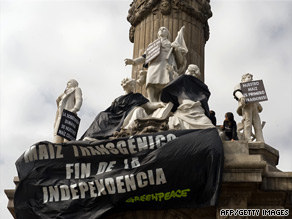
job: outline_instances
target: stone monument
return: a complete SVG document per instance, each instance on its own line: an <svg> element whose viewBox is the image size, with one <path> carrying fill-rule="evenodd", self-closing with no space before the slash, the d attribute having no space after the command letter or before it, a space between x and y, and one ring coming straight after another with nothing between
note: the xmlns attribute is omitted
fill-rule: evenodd
<svg viewBox="0 0 292 219"><path fill-rule="evenodd" d="M265 218L269 216L284 218L292 214L292 173L278 170L279 152L262 141L252 142L247 140L222 142L215 127L209 122L206 129L199 128L195 131L184 127L180 130L169 131L112 140L86 144L82 141L70 143L63 143L67 146L60 149L60 145L53 146L48 142L42 142L38 143L25 152L17 162L18 169L29 170L21 172L19 178L14 179L18 189L18 196L14 195L15 190L5 190L9 200L8 207L14 217L14 210L13 199L18 212L32 214L31 206L33 202L40 214L65 212L48 210L47 205L56 210L61 206L67 210L67 203L62 201L85 203L90 202L90 211L83 208L73 212L96 218L103 215L104 211L95 216L103 204L106 211L116 203L128 206L137 201L140 207L145 204L147 208L131 209L123 208L104 217L110 219L124 219L131 218L140 219L153 218L160 219L177 218L181 219L218 218L241 218L242 214L247 218ZM160 27L165 27L169 30L172 40L181 27L185 25L186 37L186 44L189 51L187 55L187 64L196 62L197 66L189 66L187 75L181 75L162 90L161 99L166 102L169 97L175 108L192 103L186 100L198 101L202 105L200 113L208 115L209 111L207 103L209 93L204 82L204 46L209 36L209 32L207 20L212 16L208 0L134 0L129 11L128 19L132 26L130 30L130 38L134 45L133 57L139 57L145 52L148 45L156 39L156 34ZM108 162L103 162L96 175L102 172L107 176L111 173L128 173L114 178L105 178L105 185L102 176L90 175L90 165L82 164L83 173L79 175L79 166L74 164L87 159L96 166L103 155ZM176 86L172 89L171 84L185 85L192 81L203 88L200 94L205 98L198 100L193 85L189 90L182 86ZM60 186L58 178L47 179L47 166L55 168L58 177L66 177ZM26 196L22 197L20 191L28 186L39 193L25 193L30 197L31 203L27 203ZM63 163L62 157L73 159L64 172L64 168L58 169ZM140 69L134 65L132 73L133 78L137 80ZM142 188L148 186L152 189L136 193L137 188ZM116 201L126 193L128 200L120 202ZM111 160L113 155L117 155L122 163ZM54 148L62 150L63 154L54 154ZM159 192L161 187L170 189L166 193ZM43 198L40 192L34 186L42 186ZM162 197L166 200L173 198L170 202L160 202ZM43 201L35 200L34 194L38 195ZM203 72L198 80L198 68ZM192 178L191 185L183 184ZM78 168L73 179L73 168ZM164 173L163 167L165 172L170 171L172 177ZM128 174L129 169L133 169L133 174ZM49 162L52 155L55 162ZM194 200L187 195L198 197ZM194 152L195 157L187 157ZM144 87L139 91L145 93ZM119 168L114 169L117 162ZM67 185L67 181L75 183ZM184 166L187 162L192 165ZM144 166L150 167L145 171ZM34 156L38 152L39 148L39 156ZM197 149L203 153L196 153ZM143 162L139 162L138 155ZM193 171L193 164L197 166ZM170 147L165 147L169 142ZM170 66L168 70L173 71Z"/></svg>
<svg viewBox="0 0 292 219"><path fill-rule="evenodd" d="M160 27L166 27L169 31L170 35L169 40L173 41L181 27L185 26L184 35L185 42L189 52L186 55L187 63L196 63L201 70L202 73L200 79L204 82L204 54L205 44L209 38L209 29L208 20L212 15L211 8L208 0L201 0L197 1L191 0L186 1L178 0L171 1L169 0L134 0L129 9L127 18L131 25L129 33L130 41L134 43L133 53L133 57L140 57L146 50L147 46L157 38L156 34ZM134 66L132 72L132 77L137 79L140 68L139 66ZM139 92L144 92L145 89L137 87Z"/></svg>

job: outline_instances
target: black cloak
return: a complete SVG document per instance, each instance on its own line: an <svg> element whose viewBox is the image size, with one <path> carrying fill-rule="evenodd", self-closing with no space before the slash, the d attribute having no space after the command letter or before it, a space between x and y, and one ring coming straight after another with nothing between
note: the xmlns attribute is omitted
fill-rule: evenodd
<svg viewBox="0 0 292 219"><path fill-rule="evenodd" d="M142 105L148 102L149 100L145 98L142 94L138 93L128 93L130 94L123 95L119 97L114 100L110 107L103 111L98 114L90 126L87 130L82 136L80 140L82 140L86 137L94 138L96 139L103 140L107 139L112 136L115 131L119 131L125 119L128 114L134 107Z"/></svg>
<svg viewBox="0 0 292 219"><path fill-rule="evenodd" d="M210 118L209 106L208 105L208 100L211 94L209 90L207 85L202 82L202 81L195 77L190 75L181 75L176 79L169 83L162 91L161 97L161 101L166 102L172 102L174 105L172 111L174 112L180 104L179 105L178 98L183 96L181 95L186 95L190 100L195 101L200 101L202 106L205 111L205 115Z"/></svg>

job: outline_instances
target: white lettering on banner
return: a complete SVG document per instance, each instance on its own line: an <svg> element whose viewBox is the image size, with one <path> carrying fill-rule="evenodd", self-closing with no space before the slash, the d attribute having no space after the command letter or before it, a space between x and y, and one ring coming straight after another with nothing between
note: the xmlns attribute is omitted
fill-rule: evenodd
<svg viewBox="0 0 292 219"><path fill-rule="evenodd" d="M109 142L105 144L100 144L93 146L88 146L84 147L75 145L73 146L74 154L75 158L76 157L95 156L99 155L112 154L135 154L141 151L150 149L153 150L157 148L159 148L163 146L167 143L171 141L177 137L175 135L170 133L165 136L164 135L150 136L152 135L134 138L131 138L127 140L121 140L115 143L111 142Z"/></svg>
<svg viewBox="0 0 292 219"><path fill-rule="evenodd" d="M111 169L115 166L113 165L116 164L116 161L112 161L108 163L106 162L100 162L99 165L98 170L96 174L96 175L104 173L105 172L109 172L113 170Z"/></svg>
<svg viewBox="0 0 292 219"><path fill-rule="evenodd" d="M86 178L90 176L91 170L91 163L75 163L73 164L66 164L66 179L70 179L72 178L71 176L73 172L74 174L74 178L77 179L82 178ZM73 168L74 166L74 170Z"/></svg>
<svg viewBox="0 0 292 219"><path fill-rule="evenodd" d="M130 168L129 165L128 159L124 159L124 169L136 168L140 166L140 163L138 157L133 157L131 162L130 163Z"/></svg>
<svg viewBox="0 0 292 219"><path fill-rule="evenodd" d="M38 160L57 159L63 158L64 157L62 153L62 146L60 145L44 144L40 144L38 145L34 145L24 152L24 160L26 163Z"/></svg>
<svg viewBox="0 0 292 219"><path fill-rule="evenodd" d="M159 148L163 146L167 143L175 139L177 137L171 133L170 134L164 135L150 136L152 135L147 136L132 138L125 140L121 140L115 143L109 142L104 144L100 144L93 146L88 146L84 147L75 145L72 145L74 157L81 157L102 155L111 154L135 154L142 151L147 150L153 150ZM25 163L31 162L39 160L57 159L64 158L62 151L62 146L60 145L48 143L38 143L40 144L33 145L27 150L23 153ZM135 162L131 161L132 169L135 165Z"/></svg>
<svg viewBox="0 0 292 219"><path fill-rule="evenodd" d="M122 193L134 191L138 188L142 188L151 185L159 185L166 184L167 182L164 172L162 168L158 168L154 170L147 170L147 172L139 172L135 175L133 174L118 176L114 178L97 179L97 180L87 182L83 181L76 184L53 186L48 186L42 187L43 195L43 203L51 202L55 202L78 199L84 199L86 196L92 198L104 195L112 195L118 193ZM70 169L72 165L68 167Z"/></svg>

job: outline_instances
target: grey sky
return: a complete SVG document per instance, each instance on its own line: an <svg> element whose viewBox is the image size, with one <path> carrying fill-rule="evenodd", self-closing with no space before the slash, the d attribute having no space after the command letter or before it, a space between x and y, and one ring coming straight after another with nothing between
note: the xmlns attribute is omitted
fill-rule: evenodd
<svg viewBox="0 0 292 219"><path fill-rule="evenodd" d="M0 180L0 191L14 186L12 180L16 176L15 161L31 145L42 140L52 141L56 107L55 100L64 89L68 80L75 77L83 91L84 103L79 114L81 121L79 136L86 130L98 112L107 108L115 97L122 95L121 78L130 77L131 67L124 65L124 58L132 56L132 45L128 39L129 24L126 19L131 0L107 0L51 1L1 0L0 9L0 170L2 176ZM210 38L206 45L205 54L205 82L211 91L210 108L216 111L217 123L222 124L226 111L236 112L237 104L232 95L233 87L240 82L242 73L251 72L255 80L263 79L269 100L262 103L264 109L260 118L267 123L264 129L265 142L280 151L280 160L278 168L284 171L292 171L292 124L292 85L292 24L292 1L265 0L251 1L211 1L213 16L209 21L210 29ZM0 197L0 218L12 218L6 208L8 200L2 191ZM236 115L235 119L238 123L242 119Z"/></svg>

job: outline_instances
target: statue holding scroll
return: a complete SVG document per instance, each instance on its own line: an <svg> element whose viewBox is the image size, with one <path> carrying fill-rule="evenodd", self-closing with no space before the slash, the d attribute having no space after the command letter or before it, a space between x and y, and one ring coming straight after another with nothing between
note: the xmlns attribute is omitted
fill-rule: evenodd
<svg viewBox="0 0 292 219"><path fill-rule="evenodd" d="M185 69L186 65L186 60L185 55L188 51L185 44L183 37L183 31L184 27L179 31L175 41L172 44L169 39L170 33L166 27L160 27L158 33L158 39L151 43L146 50L146 51L141 57L134 59L125 59L125 65L135 65L144 64L143 66L147 68L146 85L146 90L148 98L151 102L159 102L162 89L170 82L176 78L180 74L182 74ZM169 65L175 70L172 72L168 71L167 65Z"/></svg>

